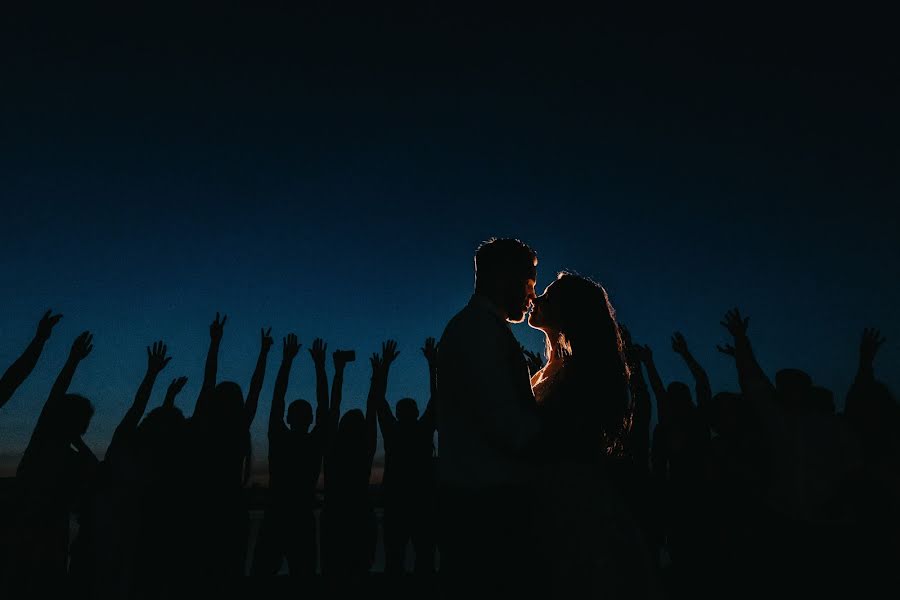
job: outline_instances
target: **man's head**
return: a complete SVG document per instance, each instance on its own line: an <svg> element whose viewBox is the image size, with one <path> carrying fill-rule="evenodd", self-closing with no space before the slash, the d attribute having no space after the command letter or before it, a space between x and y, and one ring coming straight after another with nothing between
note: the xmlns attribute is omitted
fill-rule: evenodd
<svg viewBox="0 0 900 600"><path fill-rule="evenodd" d="M475 271L476 275L475 292L488 298L504 313L508 321L517 323L522 321L535 295L537 257L535 251L519 240L510 238L493 238L480 245L475 254Z"/></svg>
<svg viewBox="0 0 900 600"><path fill-rule="evenodd" d="M287 421L292 431L307 433L313 417L312 408L308 401L302 399L298 399L290 403L287 410Z"/></svg>
<svg viewBox="0 0 900 600"><path fill-rule="evenodd" d="M416 401L411 398L403 398L397 402L396 409L397 420L402 424L413 423L417 422L419 415L419 410Z"/></svg>
<svg viewBox="0 0 900 600"><path fill-rule="evenodd" d="M68 439L73 439L81 436L85 434L88 428L94 413L94 409L92 404L86 397L75 394L66 394L62 402L58 404L60 408L57 418L59 423L66 429L66 435Z"/></svg>

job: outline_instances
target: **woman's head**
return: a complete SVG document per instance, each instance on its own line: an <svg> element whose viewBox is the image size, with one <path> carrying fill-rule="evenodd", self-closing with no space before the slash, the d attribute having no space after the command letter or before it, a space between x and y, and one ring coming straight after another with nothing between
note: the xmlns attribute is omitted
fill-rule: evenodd
<svg viewBox="0 0 900 600"><path fill-rule="evenodd" d="M69 439L82 436L86 433L94 413L94 408L90 400L83 396L75 394L66 394L62 400L56 406L55 414L52 418L55 422L59 423Z"/></svg>
<svg viewBox="0 0 900 600"><path fill-rule="evenodd" d="M615 313L605 289L599 284L587 278L561 271L557 278L535 302L529 324L545 332L551 351L566 359L570 392L589 412L599 428L607 452L617 451L628 426L629 395L628 390L628 372L623 353L623 345L619 328L615 320Z"/></svg>
<svg viewBox="0 0 900 600"><path fill-rule="evenodd" d="M558 341L567 353L573 354L579 344L586 350L590 348L603 348L621 355L623 346L618 327L615 321L615 312L609 300L606 290L599 284L587 278L567 272L560 272L556 280L547 287L544 293L534 301L534 307L529 318L529 325L545 332L553 345Z"/></svg>
<svg viewBox="0 0 900 600"><path fill-rule="evenodd" d="M290 403L287 410L287 421L292 431L306 433L313 420L313 413L311 405L308 401L302 399L298 399Z"/></svg>

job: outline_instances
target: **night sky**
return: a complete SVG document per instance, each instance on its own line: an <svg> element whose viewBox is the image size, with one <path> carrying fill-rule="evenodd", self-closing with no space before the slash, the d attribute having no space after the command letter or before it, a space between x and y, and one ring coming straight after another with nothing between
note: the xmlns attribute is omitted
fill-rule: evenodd
<svg viewBox="0 0 900 600"><path fill-rule="evenodd" d="M296 331L304 348L293 369L288 398L314 399L313 363L305 351L319 335L333 348L354 348L359 360L347 368L345 408L363 407L370 369L366 358L387 338L397 338L401 353L390 375L389 402L411 395L425 408L427 368L419 349L426 336L436 336L473 291L472 253L489 236L517 236L537 249L539 290L565 267L602 281L637 341L651 344L664 379L691 379L670 346L669 334L680 329L718 391L738 389L733 364L714 347L729 340L719 320L734 305L751 316L750 332L759 360L768 373L787 366L802 368L835 393L839 408L855 371L859 335L864 326L878 326L888 339L876 362L877 374L897 391L900 331L897 200L900 196L900 93L897 38L885 16L775 12L645 14L466 10L421 6L413 10L313 9L194 13L158 8L144 12L6 14L0 22L0 219L4 292L0 298L0 369L5 369L28 344L44 309L65 313L32 374L0 413L0 475L11 475L75 335L88 328L95 334L94 351L80 366L70 390L90 397L98 410L85 440L102 456L113 429L129 406L146 367L145 345L163 338L174 358L158 379L150 407L158 405L172 377L189 377L178 403L189 414L199 389L214 312L228 313L218 376L248 386L264 325L276 336L253 434L257 459L265 458L265 428L283 335ZM513 330L528 347L540 349L543 335L522 325Z"/></svg>

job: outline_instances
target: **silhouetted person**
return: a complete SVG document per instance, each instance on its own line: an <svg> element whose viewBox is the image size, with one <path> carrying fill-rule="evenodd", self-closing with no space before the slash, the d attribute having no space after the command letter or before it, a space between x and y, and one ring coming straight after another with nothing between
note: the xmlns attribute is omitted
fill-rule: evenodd
<svg viewBox="0 0 900 600"><path fill-rule="evenodd" d="M195 559L199 575L226 578L244 575L249 526L249 519L243 489L249 475L250 459L250 438L249 429L255 415L264 376L267 356L273 342L269 331L261 330L259 355L245 402L240 386L234 382L227 381L216 384L217 356L227 316L220 321L218 313L210 328L210 348L208 353L203 385L191 423L192 446L195 463L194 514L199 526Z"/></svg>
<svg viewBox="0 0 900 600"><path fill-rule="evenodd" d="M377 540L377 526L369 492L371 469L377 443L377 404L384 395L389 367L396 356L394 341L384 343L382 355L374 354L371 359L372 375L365 414L358 409L349 410L339 421L342 393L342 371L348 356L334 353L335 379L333 383L324 466L325 480L325 505L322 515L322 528L324 572L333 581L343 582L357 580L368 572L372 564Z"/></svg>
<svg viewBox="0 0 900 600"><path fill-rule="evenodd" d="M138 426L136 438L136 457L143 496L137 507L141 514L134 559L134 590L136 596L148 598L171 597L176 590L181 590L183 582L194 569L187 567L193 559L189 533L192 525L190 498L185 498L185 492L190 490L190 484L195 476L189 455L188 436L188 422L180 409L175 406L175 399L187 382L187 377L180 377L171 381L162 405L150 411Z"/></svg>
<svg viewBox="0 0 900 600"><path fill-rule="evenodd" d="M545 334L549 357L546 366L531 379L544 432L540 495L541 505L538 521L544 564L537 567L546 570L553 595L585 594L590 597L647 597L656 591L655 563L647 547L638 516L630 502L634 496L629 489L635 482L631 457L626 454L631 423L627 365L624 344L605 288L587 278L564 272L536 299L527 323Z"/></svg>
<svg viewBox="0 0 900 600"><path fill-rule="evenodd" d="M428 363L431 395L421 418L415 400L406 397L397 402L396 417L392 414L386 398L379 399L378 416L383 438L385 459L383 480L384 508L385 572L389 574L404 573L407 542L412 542L415 555L415 572L423 574L434 572L435 538L433 529L434 489L434 476L432 472L436 423L435 407L437 350L434 338L428 338L422 351Z"/></svg>
<svg viewBox="0 0 900 600"><path fill-rule="evenodd" d="M171 359L163 342L159 341L147 348L147 369L131 405L116 428L80 515L78 534L71 547L70 573L77 582L77 587L84 595L96 598L118 598L130 596L134 582L135 554L141 531L141 503L145 496L145 474L139 460L138 441L138 428L147 406L157 376Z"/></svg>
<svg viewBox="0 0 900 600"><path fill-rule="evenodd" d="M511 594L527 589L536 550L531 529L534 505L535 465L538 454L540 424L530 383L528 366L509 324L522 322L535 294L537 254L525 244L515 239L493 239L479 246L475 256L475 292L465 307L450 320L439 343L437 376L438 392L438 429L440 433L439 502L441 533L441 579L453 595L477 583L493 592L504 590Z"/></svg>
<svg viewBox="0 0 900 600"><path fill-rule="evenodd" d="M89 400L84 396L66 393L79 363L92 351L92 335L85 331L74 341L67 360L52 388L17 470L17 482L19 494L19 512L18 519L20 536L15 558L17 576L36 584L66 574L69 542L69 511L80 503L80 498L93 476L98 460L81 438L89 426L94 410Z"/></svg>
<svg viewBox="0 0 900 600"><path fill-rule="evenodd" d="M863 331L860 342L858 370L846 398L844 415L860 441L863 460L861 467L846 487L841 502L851 507L853 531L846 544L844 568L856 582L866 583L865 591L874 591L893 585L894 566L900 553L900 514L897 510L900 502L900 408L886 385L875 378L874 360L885 340L877 329L867 329Z"/></svg>
<svg viewBox="0 0 900 600"><path fill-rule="evenodd" d="M49 338L53 328L61 319L63 315L51 315L52 311L48 310L39 322L35 336L23 353L6 371L0 378L0 409L4 406L12 396L15 391L24 381L33 370L42 351L45 343Z"/></svg>
<svg viewBox="0 0 900 600"><path fill-rule="evenodd" d="M269 451L269 500L254 553L253 573L260 575L277 573L285 557L291 575L315 575L317 556L315 509L315 490L321 472L328 412L328 385L325 367L327 345L320 339L316 339L310 352L315 366L317 407L314 428L308 431L313 419L312 408L306 400L299 399L292 402L287 410L287 427L284 422L286 392L292 363L299 350L296 334L289 334L283 342L283 359L276 379L268 427Z"/></svg>
<svg viewBox="0 0 900 600"><path fill-rule="evenodd" d="M846 520L847 507L837 502L851 474L858 470L860 457L856 441L847 427L834 415L817 410L812 398L812 380L806 373L795 369L783 369L778 372L774 387L759 365L753 353L747 333L749 318L743 318L738 309L727 312L722 323L734 339L734 346L722 349L734 355L742 394L762 428L763 449L771 458L771 480L766 495L767 517L766 530L770 552L764 558L775 576L785 581L785 590L810 588L817 592L828 590L828 584L817 577L822 571L832 573L832 583L841 574L839 558L844 534L838 524Z"/></svg>

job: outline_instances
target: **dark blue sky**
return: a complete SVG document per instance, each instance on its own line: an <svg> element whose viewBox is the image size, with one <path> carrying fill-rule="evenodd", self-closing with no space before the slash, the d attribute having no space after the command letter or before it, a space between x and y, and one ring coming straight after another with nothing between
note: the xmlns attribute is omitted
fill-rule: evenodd
<svg viewBox="0 0 900 600"><path fill-rule="evenodd" d="M681 329L718 390L737 388L732 366L714 347L727 339L718 320L735 304L751 316L751 335L765 370L802 367L841 400L854 374L858 336L863 326L880 326L889 340L878 359L879 375L897 390L898 303L898 61L894 38L875 14L865 22L840 15L660 15L654 20L623 14L446 14L433 7L411 12L185 13L13 15L4 23L0 186L3 275L0 369L25 348L41 313L48 307L65 313L33 374L0 414L0 453L14 465L73 338L85 328L95 332L95 347L71 387L93 399L98 411L86 439L101 453L143 375L146 345L162 337L174 357L158 383L151 406L160 402L168 381L180 374L190 377L179 403L190 411L200 383L210 321L217 310L229 314L219 374L247 386L258 347L259 326L272 326L277 338L294 330L306 348L319 335L333 348L356 348L360 361L348 368L346 407L362 407L368 379L366 356L392 336L402 349L388 389L391 403L406 394L425 402L427 369L418 349L426 336L435 335L472 292L472 251L489 235L518 236L538 249L540 289L562 268L576 270L602 281L637 340L652 344L665 379L689 377L668 346L670 332ZM265 456L264 424L281 350L272 353L254 434L258 456ZM305 352L294 369L288 397L313 397L312 364ZM528 346L539 348L541 336L521 325L515 332Z"/></svg>

